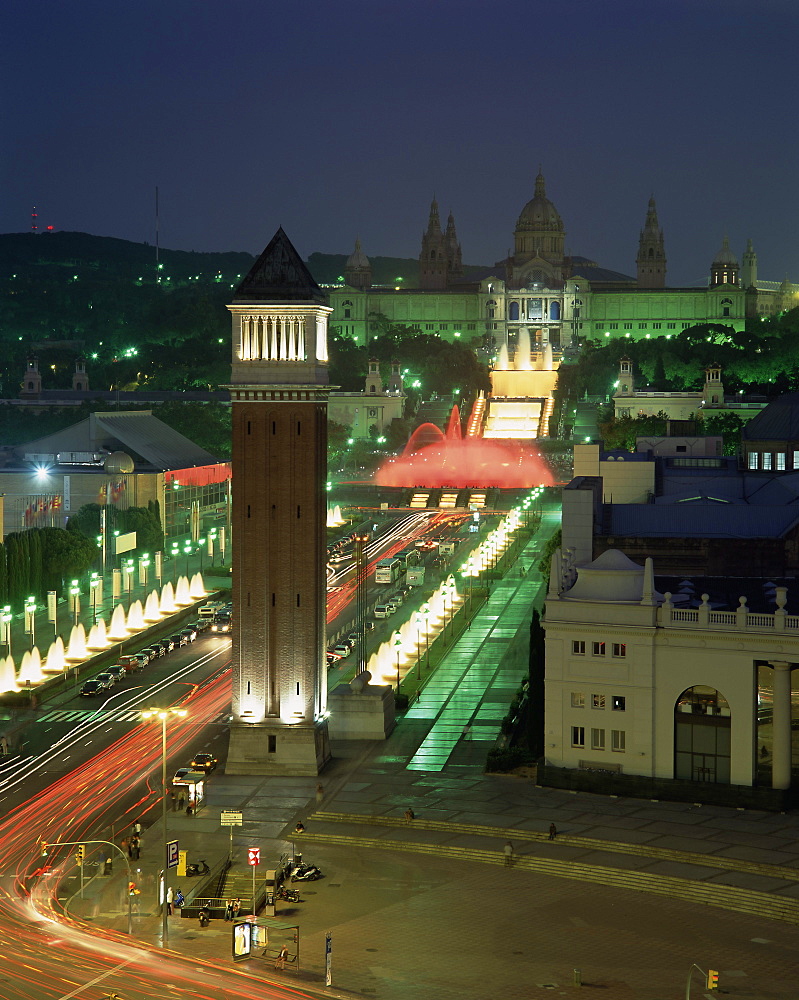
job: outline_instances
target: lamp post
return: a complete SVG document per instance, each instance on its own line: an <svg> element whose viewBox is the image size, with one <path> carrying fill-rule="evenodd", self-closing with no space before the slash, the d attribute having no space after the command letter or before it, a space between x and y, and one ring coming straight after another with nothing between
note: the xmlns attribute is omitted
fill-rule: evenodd
<svg viewBox="0 0 799 1000"><path fill-rule="evenodd" d="M177 560L179 553L179 546L177 542L173 542L171 548L171 555L173 562L173 585L176 585L177 579Z"/></svg>
<svg viewBox="0 0 799 1000"><path fill-rule="evenodd" d="M132 587L134 567L134 559L128 558L125 563L123 569L128 597L128 610L130 610L132 599Z"/></svg>
<svg viewBox="0 0 799 1000"><path fill-rule="evenodd" d="M216 546L217 536L217 528L212 528L209 532L209 545L211 560L211 567L215 565Z"/></svg>
<svg viewBox="0 0 799 1000"><path fill-rule="evenodd" d="M3 641L6 647L7 656L11 657L11 625L12 617L10 604L3 607L2 616Z"/></svg>
<svg viewBox="0 0 799 1000"><path fill-rule="evenodd" d="M100 580L97 573L93 572L90 579L90 595L92 604L93 618L93 624L97 624L97 603L98 589L100 584Z"/></svg>
<svg viewBox="0 0 799 1000"><path fill-rule="evenodd" d="M35 618L36 604L35 597L31 596L26 599L25 609L24 607L26 631L30 634L31 651L35 646Z"/></svg>
<svg viewBox="0 0 799 1000"><path fill-rule="evenodd" d="M197 539L197 545L199 546L200 564L200 572L202 575L203 569L203 547L206 543L206 539L202 536Z"/></svg>
<svg viewBox="0 0 799 1000"><path fill-rule="evenodd" d="M192 549L192 544L190 540L187 540L184 544L183 549L186 559L186 574L187 580L189 577L189 557L191 553Z"/></svg>
<svg viewBox="0 0 799 1000"><path fill-rule="evenodd" d="M161 906L162 910L162 947L166 948L168 944L167 886L169 867L167 825L167 729L166 725L169 718L181 718L186 716L186 710L176 708L160 709L154 708L142 712L142 718L146 720L156 718L161 721L162 735L161 745L162 753L162 811L163 833L163 874Z"/></svg>
<svg viewBox="0 0 799 1000"><path fill-rule="evenodd" d="M400 692L400 659L403 642L402 637L399 631L394 631L393 644L396 652L397 662L397 669L396 690L398 696Z"/></svg>
<svg viewBox="0 0 799 1000"><path fill-rule="evenodd" d="M148 583L149 575L150 557L148 553L143 553L139 559L139 575L140 583L146 590Z"/></svg>
<svg viewBox="0 0 799 1000"><path fill-rule="evenodd" d="M80 589L78 584L78 580L72 580L70 590L70 596L72 605L73 617L73 625L77 627L80 608Z"/></svg>
<svg viewBox="0 0 799 1000"><path fill-rule="evenodd" d="M421 611L415 613L414 618L414 623L416 628L417 642L417 679L421 681L421 668L420 645L421 628L424 620Z"/></svg>
<svg viewBox="0 0 799 1000"><path fill-rule="evenodd" d="M430 666L429 659L429 622L431 614L429 603L425 603L421 609L421 614L425 624L426 665L425 669L429 671Z"/></svg>

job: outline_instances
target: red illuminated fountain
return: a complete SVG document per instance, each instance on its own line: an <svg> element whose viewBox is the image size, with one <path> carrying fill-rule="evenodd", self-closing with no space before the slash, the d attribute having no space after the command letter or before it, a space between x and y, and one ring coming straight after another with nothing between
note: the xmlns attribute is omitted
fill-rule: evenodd
<svg viewBox="0 0 799 1000"><path fill-rule="evenodd" d="M511 489L553 484L553 478L544 460L537 454L515 442L462 436L458 406L453 406L445 434L433 423L422 424L413 432L400 456L383 464L375 476L375 483L383 486L445 488L482 488L494 487Z"/></svg>

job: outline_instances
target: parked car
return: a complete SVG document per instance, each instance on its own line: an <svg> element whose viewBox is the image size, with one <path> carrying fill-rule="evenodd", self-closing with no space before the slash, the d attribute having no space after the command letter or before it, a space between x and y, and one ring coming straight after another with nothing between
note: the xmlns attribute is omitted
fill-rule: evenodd
<svg viewBox="0 0 799 1000"><path fill-rule="evenodd" d="M126 676L126 672L125 668L118 664L116 664L107 668L107 672L113 677L116 684Z"/></svg>
<svg viewBox="0 0 799 1000"><path fill-rule="evenodd" d="M344 643L340 643L333 647L333 652L338 655L342 658L349 656L352 651L352 649L348 644Z"/></svg>
<svg viewBox="0 0 799 1000"><path fill-rule="evenodd" d="M225 633L230 632L232 625L232 615L228 613L220 613L215 616L211 627L211 631L217 633Z"/></svg>
<svg viewBox="0 0 799 1000"><path fill-rule="evenodd" d="M337 664L342 658L337 654L328 650L326 653L326 659L328 668L329 668Z"/></svg>
<svg viewBox="0 0 799 1000"><path fill-rule="evenodd" d="M354 644L358 642L360 638L360 632L356 630L352 630L354 631L349 632L346 638Z"/></svg>
<svg viewBox="0 0 799 1000"><path fill-rule="evenodd" d="M85 681L80 690L80 696L85 697L89 697L96 696L103 693L105 689L96 679Z"/></svg>
<svg viewBox="0 0 799 1000"><path fill-rule="evenodd" d="M118 663L121 666L129 673L141 669L141 663L138 657L134 654L120 655Z"/></svg>
<svg viewBox="0 0 799 1000"><path fill-rule="evenodd" d="M394 606L386 603L376 605L374 612L375 618L382 619L389 617L396 610Z"/></svg>
<svg viewBox="0 0 799 1000"><path fill-rule="evenodd" d="M208 774L215 770L218 764L218 760L212 753L202 752L195 755L191 763L191 767L195 770L200 770Z"/></svg>
<svg viewBox="0 0 799 1000"><path fill-rule="evenodd" d="M376 626L374 621L370 620L366 620L364 623L364 629L366 633L370 632L374 630Z"/></svg>
<svg viewBox="0 0 799 1000"><path fill-rule="evenodd" d="M159 654L157 650L153 647L146 647L138 652L142 654L146 654L148 657L148 662L158 658Z"/></svg>
<svg viewBox="0 0 799 1000"><path fill-rule="evenodd" d="M210 618L202 619L195 622L191 623L193 628L200 634L205 632L210 629L212 623Z"/></svg>
<svg viewBox="0 0 799 1000"><path fill-rule="evenodd" d="M189 638L181 633L175 633L170 637L176 647L187 645L189 642Z"/></svg>
<svg viewBox="0 0 799 1000"><path fill-rule="evenodd" d="M139 669L143 669L150 661L150 658L148 654L143 652L138 652L140 653L135 654L137 660L139 664Z"/></svg>
<svg viewBox="0 0 799 1000"><path fill-rule="evenodd" d="M190 625L181 630L181 635L184 635L188 638L189 642L194 642L196 639L198 634L195 628L191 625Z"/></svg>
<svg viewBox="0 0 799 1000"><path fill-rule="evenodd" d="M152 643L151 647L156 653L156 655L160 657L165 655L171 647L167 645L167 642L163 640L157 640Z"/></svg>
<svg viewBox="0 0 799 1000"><path fill-rule="evenodd" d="M116 680L112 674L106 671L105 671L98 674L95 679L100 684L101 684L104 690L109 690L114 687Z"/></svg>
<svg viewBox="0 0 799 1000"><path fill-rule="evenodd" d="M158 641L166 648L166 653L171 652L175 647L174 641L171 636L169 637L165 637Z"/></svg>

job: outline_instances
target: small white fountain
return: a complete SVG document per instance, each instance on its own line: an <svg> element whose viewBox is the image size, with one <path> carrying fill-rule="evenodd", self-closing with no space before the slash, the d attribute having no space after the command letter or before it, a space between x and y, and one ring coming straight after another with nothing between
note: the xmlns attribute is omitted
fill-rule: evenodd
<svg viewBox="0 0 799 1000"><path fill-rule="evenodd" d="M126 626L126 617L124 607L120 604L115 606L111 619L111 623L108 637L113 640L118 640L126 638L128 634L128 630Z"/></svg>
<svg viewBox="0 0 799 1000"><path fill-rule="evenodd" d="M159 599L157 591L153 590L147 597L144 608L144 620L147 622L155 622L160 620L161 614Z"/></svg>
<svg viewBox="0 0 799 1000"><path fill-rule="evenodd" d="M190 595L193 600L199 600L206 596L207 591L205 589L202 575L198 572L192 577L190 585Z"/></svg>
<svg viewBox="0 0 799 1000"><path fill-rule="evenodd" d="M174 597L174 590L171 582L167 582L162 589L160 601L160 610L162 614L172 613L178 610Z"/></svg>
<svg viewBox="0 0 799 1000"><path fill-rule="evenodd" d="M66 660L63 641L59 635L49 648L43 668L46 673L55 673L62 672L66 665Z"/></svg>
<svg viewBox="0 0 799 1000"><path fill-rule="evenodd" d="M86 634L82 624L78 624L72 628L65 658L69 661L79 661L87 658L87 651Z"/></svg>
<svg viewBox="0 0 799 1000"><path fill-rule="evenodd" d="M107 637L106 625L104 619L100 618L91 628L89 634L86 645L88 650L98 650L105 649L109 644Z"/></svg>
<svg viewBox="0 0 799 1000"><path fill-rule="evenodd" d="M177 605L182 606L186 606L193 603L188 580L184 575L178 579L176 592L174 600Z"/></svg>
<svg viewBox="0 0 799 1000"><path fill-rule="evenodd" d="M41 665L41 659L38 647L34 647L32 651L26 651L23 656L18 677L18 683L23 686L28 684L33 685L38 685L45 679Z"/></svg>
<svg viewBox="0 0 799 1000"><path fill-rule="evenodd" d="M141 601L137 600L130 607L127 618L128 630L138 631L146 627Z"/></svg>
<svg viewBox="0 0 799 1000"><path fill-rule="evenodd" d="M0 693L15 692L18 690L15 667L13 659L9 656L4 658L0 659Z"/></svg>

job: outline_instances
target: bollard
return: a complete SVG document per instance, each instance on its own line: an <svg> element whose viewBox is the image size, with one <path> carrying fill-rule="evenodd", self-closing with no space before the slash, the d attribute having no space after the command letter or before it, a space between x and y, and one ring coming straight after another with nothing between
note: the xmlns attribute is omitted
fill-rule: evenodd
<svg viewBox="0 0 799 1000"><path fill-rule="evenodd" d="M582 986L581 974L581 970L575 967L573 971L574 981L574 986Z"/></svg>

